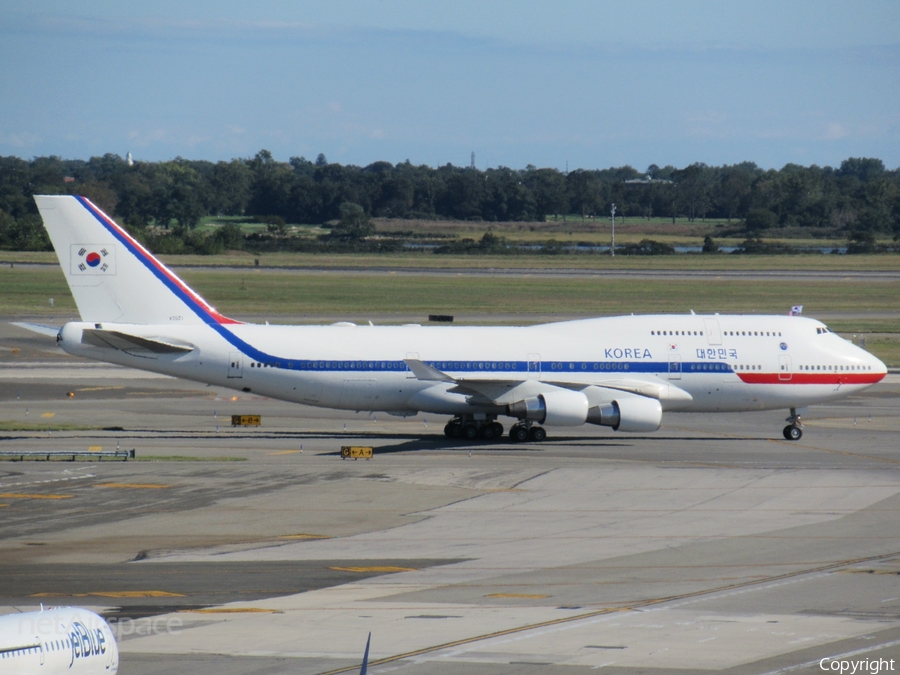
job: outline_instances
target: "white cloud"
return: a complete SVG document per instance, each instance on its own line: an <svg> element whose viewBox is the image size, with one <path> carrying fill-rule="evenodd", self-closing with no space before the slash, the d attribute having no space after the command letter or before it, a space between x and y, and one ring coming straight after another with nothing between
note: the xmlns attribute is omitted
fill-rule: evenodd
<svg viewBox="0 0 900 675"><path fill-rule="evenodd" d="M850 133L841 123L832 122L827 125L825 132L824 138L828 140L835 140L843 138L849 135Z"/></svg>
<svg viewBox="0 0 900 675"><path fill-rule="evenodd" d="M163 141L169 140L169 132L164 129L156 129L148 132L133 130L127 133L127 139L135 144L139 147L145 147Z"/></svg>
<svg viewBox="0 0 900 675"><path fill-rule="evenodd" d="M14 133L0 136L0 145L7 145L16 148L26 148L36 143L41 139L38 135L26 132L24 133Z"/></svg>

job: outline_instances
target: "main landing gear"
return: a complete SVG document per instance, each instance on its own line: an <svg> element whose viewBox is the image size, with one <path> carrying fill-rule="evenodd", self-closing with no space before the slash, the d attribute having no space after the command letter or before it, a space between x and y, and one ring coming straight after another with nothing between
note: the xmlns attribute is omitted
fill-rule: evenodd
<svg viewBox="0 0 900 675"><path fill-rule="evenodd" d="M488 416L482 420L475 419L470 415L464 415L453 418L445 425L444 432L448 438L463 438L469 440L480 438L484 440L493 440L502 437L504 430L502 424L496 421L496 416Z"/></svg>
<svg viewBox="0 0 900 675"><path fill-rule="evenodd" d="M786 440L796 441L801 439L803 433L801 419L795 408L790 408L790 415L785 419L789 423L783 430L783 435Z"/></svg>
<svg viewBox="0 0 900 675"><path fill-rule="evenodd" d="M515 442L522 442L529 440L536 442L543 442L546 438L547 434L544 428L533 424L531 420L525 420L512 426L509 432L509 437Z"/></svg>
<svg viewBox="0 0 900 675"><path fill-rule="evenodd" d="M444 427L445 436L449 438L460 438L468 440L480 439L485 440L499 440L503 435L503 425L496 421L496 416L487 416L483 419L476 419L471 415L462 415L453 418ZM514 442L543 442L547 435L543 427L534 424L529 419L513 425L509 431L509 438Z"/></svg>

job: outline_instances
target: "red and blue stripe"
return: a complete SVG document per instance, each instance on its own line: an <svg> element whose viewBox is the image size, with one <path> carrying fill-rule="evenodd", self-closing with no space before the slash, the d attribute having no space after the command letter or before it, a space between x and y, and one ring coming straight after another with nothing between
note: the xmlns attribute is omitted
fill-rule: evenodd
<svg viewBox="0 0 900 675"><path fill-rule="evenodd" d="M262 362L271 362L278 359L259 350L235 335L224 326L241 324L242 322L226 317L212 307L156 258L145 248L85 197L76 196L76 198L88 212L92 214L100 224L159 280L207 325L211 327L236 348L252 359Z"/></svg>

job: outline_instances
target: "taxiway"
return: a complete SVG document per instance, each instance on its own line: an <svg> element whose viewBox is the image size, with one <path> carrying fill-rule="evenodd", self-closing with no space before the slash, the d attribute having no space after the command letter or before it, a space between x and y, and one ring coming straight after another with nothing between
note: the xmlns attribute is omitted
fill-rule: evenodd
<svg viewBox="0 0 900 675"><path fill-rule="evenodd" d="M632 436L597 428L557 430L541 445L449 441L442 436L443 418L354 415L302 407L237 392L75 360L56 350L52 341L4 324L0 330L0 449L135 448L138 461L0 462L0 611L62 603L92 607L110 616L119 633L122 675L356 672L368 631L372 631L371 673L578 675L602 667L606 673L814 673L821 658L900 658L900 378L892 376L863 395L810 410L801 442L781 441L784 414L668 415L659 434ZM373 461L341 461L341 445L373 445ZM231 428L232 413L263 415L260 429Z"/></svg>

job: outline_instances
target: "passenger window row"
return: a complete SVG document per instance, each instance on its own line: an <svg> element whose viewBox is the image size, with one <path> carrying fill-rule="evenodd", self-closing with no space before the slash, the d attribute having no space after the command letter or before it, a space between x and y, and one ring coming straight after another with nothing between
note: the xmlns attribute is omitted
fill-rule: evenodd
<svg viewBox="0 0 900 675"><path fill-rule="evenodd" d="M37 653L41 650L41 646L30 646L4 652L0 656L1 659L12 658L27 654ZM62 650L71 648L71 644L68 638L64 639L58 640L43 643L43 651L45 652Z"/></svg>
<svg viewBox="0 0 900 675"><path fill-rule="evenodd" d="M735 337L742 336L775 337L781 337L783 332L769 331L724 331L722 335ZM691 336L704 335L704 331L658 331L652 330L650 335L657 336ZM823 332L827 332L826 328Z"/></svg>
<svg viewBox="0 0 900 675"><path fill-rule="evenodd" d="M724 335L737 337L738 336L747 336L770 337L781 337L783 333L772 331L751 331L724 331Z"/></svg>
<svg viewBox="0 0 900 675"><path fill-rule="evenodd" d="M651 331L651 335L660 336L664 335L667 336L679 336L677 335L688 336L692 335L696 336L698 335L702 336L704 334L703 331L684 331L686 330L679 331Z"/></svg>

